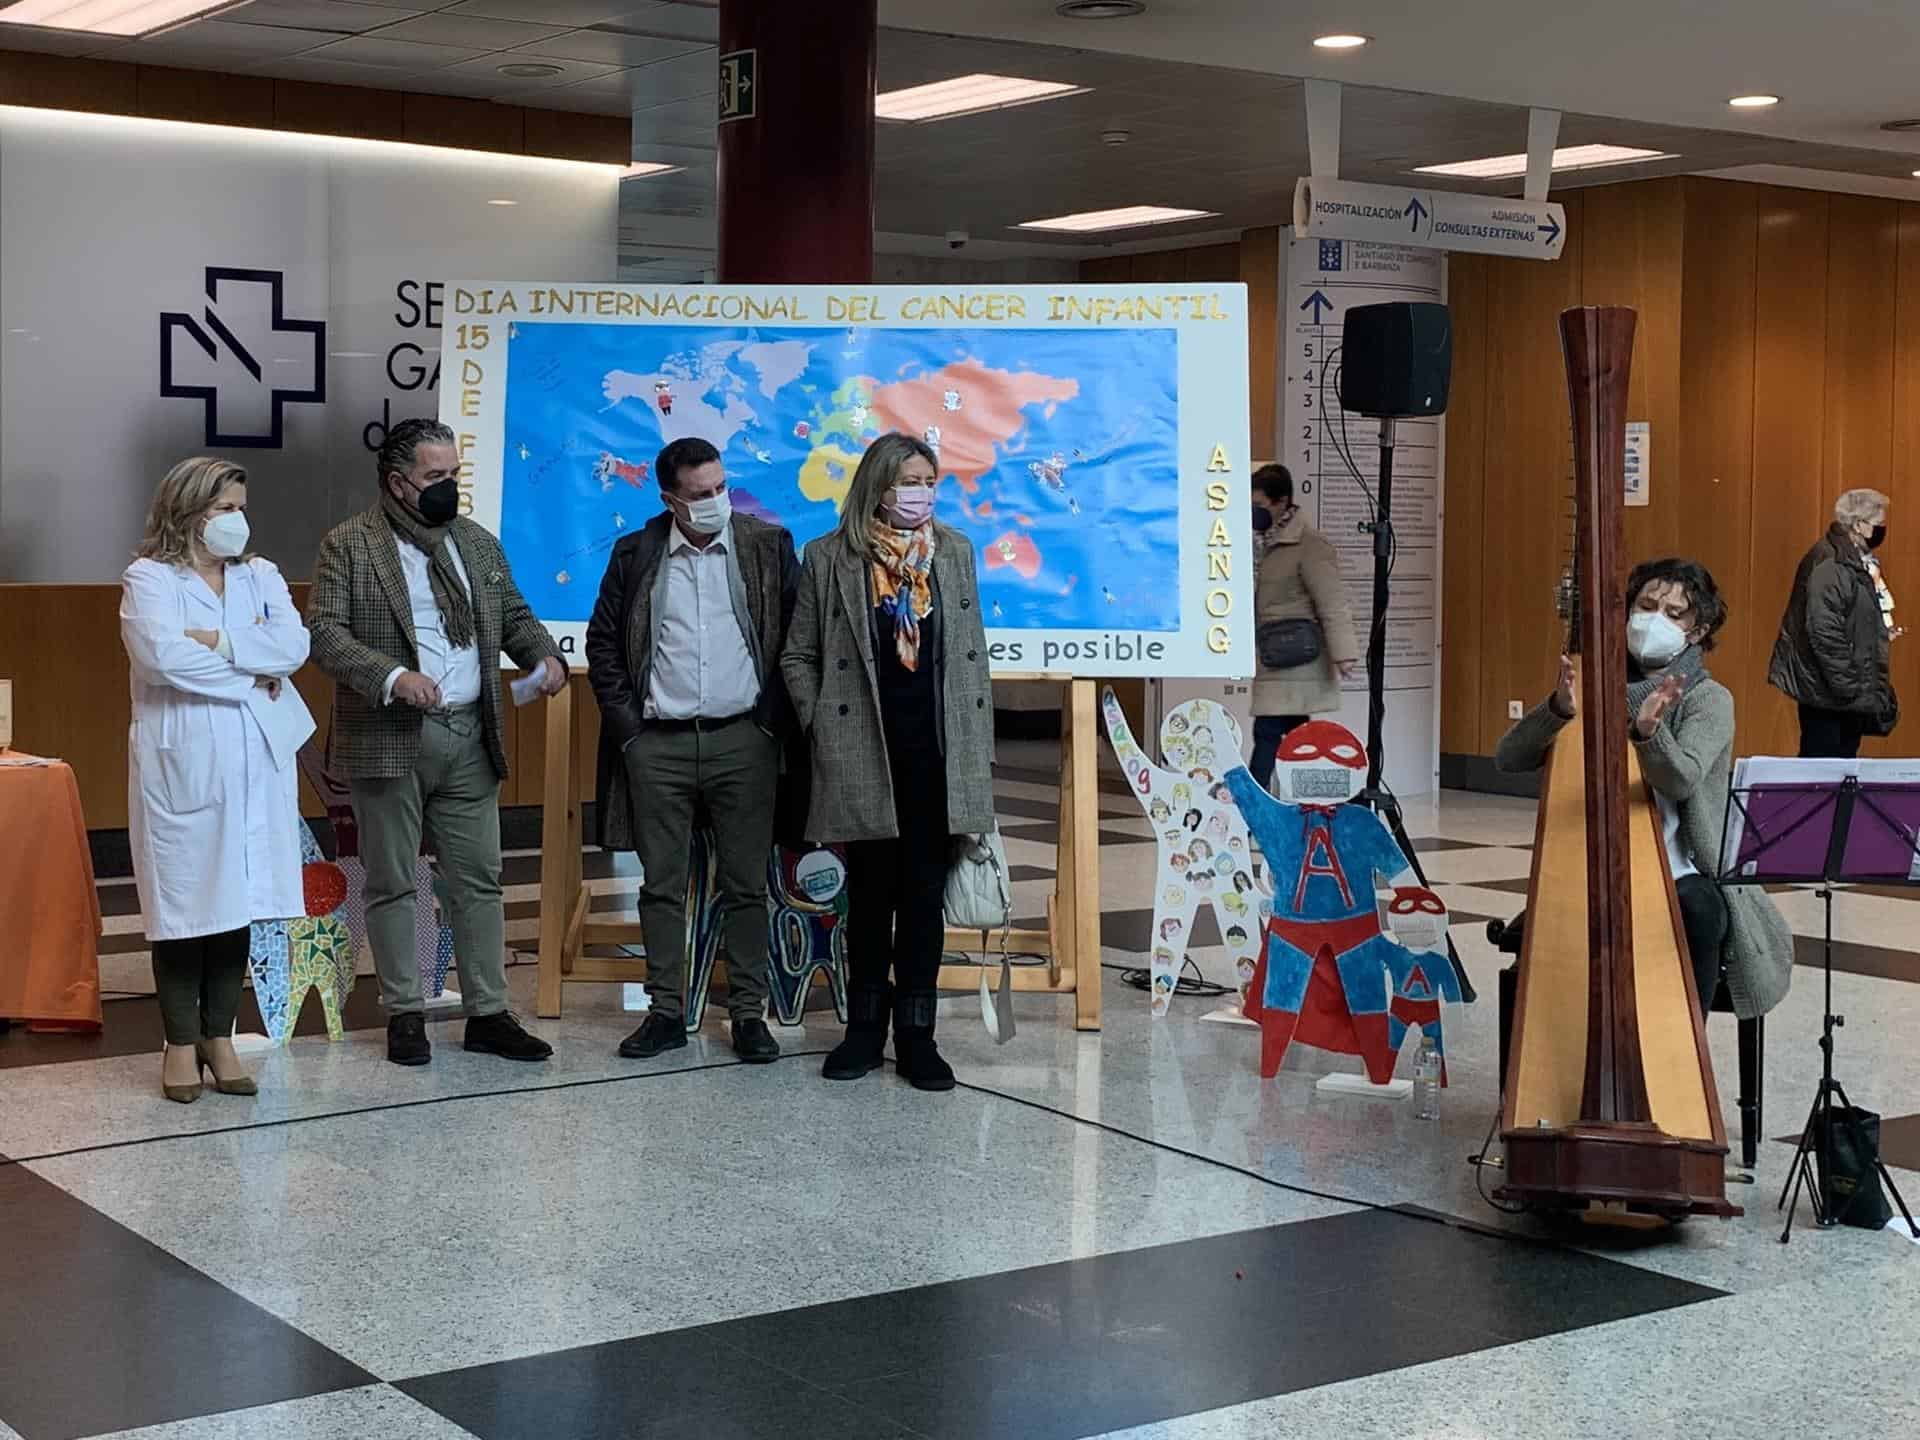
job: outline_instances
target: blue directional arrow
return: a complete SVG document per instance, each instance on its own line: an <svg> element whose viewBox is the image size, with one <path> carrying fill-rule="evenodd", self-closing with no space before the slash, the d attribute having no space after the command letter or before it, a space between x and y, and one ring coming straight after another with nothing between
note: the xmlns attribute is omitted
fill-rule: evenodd
<svg viewBox="0 0 1920 1440"><path fill-rule="evenodd" d="M1417 234L1421 222L1429 213L1427 208L1421 202L1416 195L1410 201L1409 205L1404 213L1411 219L1410 230Z"/></svg>
<svg viewBox="0 0 1920 1440"><path fill-rule="evenodd" d="M1311 324L1321 324L1323 316L1322 307L1329 309L1335 308L1335 303L1317 289L1298 307L1302 310L1312 309Z"/></svg>
<svg viewBox="0 0 1920 1440"><path fill-rule="evenodd" d="M1547 244L1552 245L1562 233L1561 228L1550 214L1546 223L1539 226L1539 231L1547 237Z"/></svg>

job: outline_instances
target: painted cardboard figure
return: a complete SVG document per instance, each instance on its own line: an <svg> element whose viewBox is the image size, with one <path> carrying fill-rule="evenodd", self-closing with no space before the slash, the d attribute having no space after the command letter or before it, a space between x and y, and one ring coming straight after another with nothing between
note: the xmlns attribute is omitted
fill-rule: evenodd
<svg viewBox="0 0 1920 1440"><path fill-rule="evenodd" d="M1445 959L1446 910L1436 894L1421 887L1386 825L1370 809L1348 803L1360 789L1368 760L1352 732L1332 721L1316 719L1287 734L1277 753L1276 798L1262 789L1243 766L1229 772L1225 779L1264 855L1274 889L1265 945L1242 1013L1262 1027L1261 1075L1276 1075L1293 1040L1341 1053L1358 1054L1376 1085L1391 1080L1399 1040L1416 1024L1440 1046L1440 998L1460 1000L1456 977ZM1376 892L1383 879L1395 889L1383 907Z"/></svg>
<svg viewBox="0 0 1920 1440"><path fill-rule="evenodd" d="M1134 792L1153 825L1158 847L1150 969L1150 1002L1153 1015L1165 1015L1175 991L1195 915L1204 904L1214 907L1219 929L1235 962L1236 982L1243 1001L1254 974L1267 905L1254 886L1246 821L1224 793L1216 793L1212 777L1240 760L1241 734L1231 714L1211 700L1195 699L1173 709L1162 724L1161 747L1168 767L1155 766L1135 743L1117 698L1109 688L1102 697L1109 737Z"/></svg>

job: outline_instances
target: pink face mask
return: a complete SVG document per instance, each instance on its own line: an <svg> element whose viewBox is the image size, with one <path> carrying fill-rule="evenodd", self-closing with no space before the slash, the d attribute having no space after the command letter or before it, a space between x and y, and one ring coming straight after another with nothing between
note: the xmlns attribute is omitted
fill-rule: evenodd
<svg viewBox="0 0 1920 1440"><path fill-rule="evenodd" d="M930 519L934 511L935 491L933 486L915 485L911 486L897 486L890 491L883 505L883 510L888 523L897 529L908 530L917 529Z"/></svg>

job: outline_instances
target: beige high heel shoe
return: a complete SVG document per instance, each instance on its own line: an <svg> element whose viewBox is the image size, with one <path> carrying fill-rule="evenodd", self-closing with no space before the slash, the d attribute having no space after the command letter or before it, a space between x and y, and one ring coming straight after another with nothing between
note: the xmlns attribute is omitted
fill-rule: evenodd
<svg viewBox="0 0 1920 1440"><path fill-rule="evenodd" d="M231 1078L222 1078L214 1065L206 1040L196 1044L197 1059L201 1070L212 1075L212 1088L222 1094L240 1096L255 1096L258 1092L257 1083L253 1078L243 1073Z"/></svg>
<svg viewBox="0 0 1920 1440"><path fill-rule="evenodd" d="M165 1062L163 1056L163 1066L162 1093L165 1098L176 1103L189 1104L196 1102L200 1097L203 1089L196 1066L196 1079L190 1084L170 1084L165 1079ZM183 1049L189 1048L184 1046L168 1046L166 1050ZM196 1060L199 1060L196 1047Z"/></svg>

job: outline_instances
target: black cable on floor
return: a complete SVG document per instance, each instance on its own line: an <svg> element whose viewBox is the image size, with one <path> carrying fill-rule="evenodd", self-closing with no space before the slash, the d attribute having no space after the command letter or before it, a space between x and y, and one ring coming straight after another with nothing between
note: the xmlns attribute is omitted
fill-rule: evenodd
<svg viewBox="0 0 1920 1440"><path fill-rule="evenodd" d="M690 1066L494 1090L436 1096L272 1120L136 1138L32 1155L0 1157L0 1170L10 1166L138 1147L157 1143L288 1127L307 1123L479 1099L540 1094L742 1067L746 1064L738 1059L708 1062ZM778 1061L825 1057L830 1051L823 1049L783 1053Z"/></svg>

